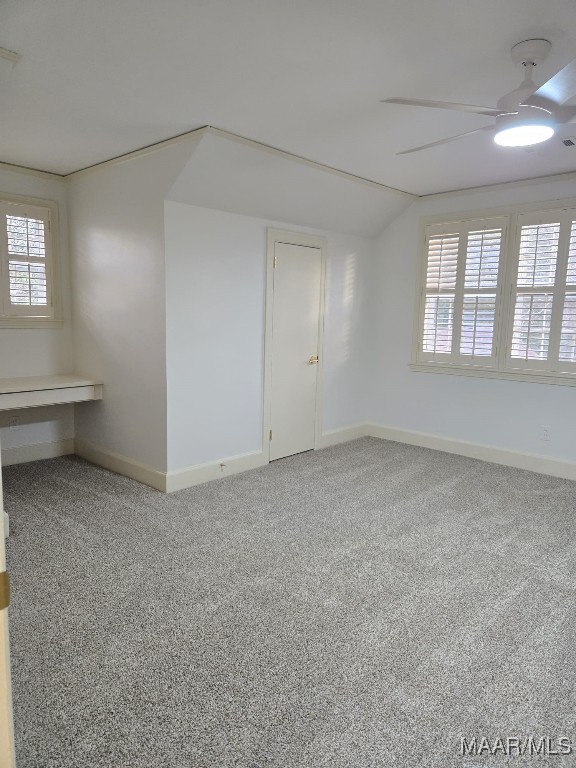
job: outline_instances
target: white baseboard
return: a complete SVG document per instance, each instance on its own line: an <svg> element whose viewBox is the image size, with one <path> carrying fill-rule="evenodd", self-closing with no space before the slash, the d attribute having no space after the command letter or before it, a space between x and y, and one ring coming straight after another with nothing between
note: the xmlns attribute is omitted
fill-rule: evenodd
<svg viewBox="0 0 576 768"><path fill-rule="evenodd" d="M576 462L527 453L449 438L432 434L387 427L381 425L367 424L365 434L369 436L432 449L535 472L571 480L576 480Z"/></svg>
<svg viewBox="0 0 576 768"><path fill-rule="evenodd" d="M2 466L7 466L16 464L57 457L74 453L74 438L65 438L60 440L11 448L3 448L1 452L1 462Z"/></svg>
<svg viewBox="0 0 576 768"><path fill-rule="evenodd" d="M359 424L352 426L328 431L322 434L319 440L318 448L325 448L361 438L367 435L367 424Z"/></svg>
<svg viewBox="0 0 576 768"><path fill-rule="evenodd" d="M166 474L150 466L141 463L129 458L101 448L87 441L77 438L74 442L74 453L90 462L122 475L126 476L161 491L166 491Z"/></svg>
<svg viewBox="0 0 576 768"><path fill-rule="evenodd" d="M227 458L214 462L193 466L185 469L168 472L166 478L166 492L172 492L194 486L206 482L260 467L269 464L262 451L258 451Z"/></svg>
<svg viewBox="0 0 576 768"><path fill-rule="evenodd" d="M124 456L100 448L84 440L78 439L75 442L75 453L89 461L119 474L126 476L164 492L172 492L230 475L259 467L268 463L261 451L228 458L215 462L199 465L176 471L165 473Z"/></svg>
<svg viewBox="0 0 576 768"><path fill-rule="evenodd" d="M121 455L100 448L84 440L70 438L57 441L2 450L2 466L50 458L75 453L89 461L119 474L126 476L164 492L171 492L267 465L268 461L261 451L249 453L166 473ZM367 436L423 447L576 481L576 462L459 440L422 432L400 429L374 424L361 424L324 433L319 440L319 448L325 448Z"/></svg>

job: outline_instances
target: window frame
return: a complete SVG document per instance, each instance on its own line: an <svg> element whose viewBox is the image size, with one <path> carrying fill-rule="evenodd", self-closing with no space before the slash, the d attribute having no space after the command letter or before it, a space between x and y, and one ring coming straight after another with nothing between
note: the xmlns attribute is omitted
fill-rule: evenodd
<svg viewBox="0 0 576 768"><path fill-rule="evenodd" d="M412 354L410 365L411 371L504 379L576 386L576 363L565 363L562 370L558 370L558 361L546 362L546 367L535 365L523 365L521 360L511 358L511 348L515 306L517 273L519 263L520 229L522 221L529 219L559 217L567 221L572 214L572 220L576 222L576 198L566 198L480 210L465 211L458 213L421 217L419 226L417 284L416 289ZM472 229L472 222L506 219L501 247L494 328L493 364L484 364L476 357L467 362L448 360L443 361L427 359L422 351L428 258L427 245L427 234L429 230L456 227L466 228L466 232ZM562 315L565 297L568 292L565 284L558 288L557 278L553 287L555 297L558 292L562 294L562 307L553 309L556 319ZM559 257L557 261L556 279L560 272ZM557 248L560 256L561 243Z"/></svg>
<svg viewBox="0 0 576 768"><path fill-rule="evenodd" d="M0 192L0 208L14 206L14 215L26 215L26 208L45 211L48 226L45 230L45 262L46 270L49 315L27 314L20 309L10 313L8 278L5 273L8 263L6 226L0 233L2 240L0 260L0 330L12 328L59 328L63 326L60 261L59 254L59 226L58 203L53 200L11 194Z"/></svg>

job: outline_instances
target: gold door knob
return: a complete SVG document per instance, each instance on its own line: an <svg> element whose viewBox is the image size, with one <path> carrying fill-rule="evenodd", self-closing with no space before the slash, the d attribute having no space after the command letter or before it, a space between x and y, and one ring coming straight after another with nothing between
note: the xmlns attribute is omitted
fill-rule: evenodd
<svg viewBox="0 0 576 768"><path fill-rule="evenodd" d="M318 356L316 355L314 355L309 358L308 363L310 365L317 364L319 360Z"/></svg>

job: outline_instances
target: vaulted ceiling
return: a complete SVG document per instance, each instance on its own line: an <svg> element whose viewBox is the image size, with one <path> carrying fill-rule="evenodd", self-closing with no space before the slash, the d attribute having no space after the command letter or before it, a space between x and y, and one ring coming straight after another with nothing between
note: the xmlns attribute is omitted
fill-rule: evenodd
<svg viewBox="0 0 576 768"><path fill-rule="evenodd" d="M22 54L15 66L3 60L0 67L0 161L65 174L207 124L415 195L535 177L576 170L576 147L567 149L557 137L531 150L498 148L489 135L478 135L411 155L397 156L398 151L486 125L492 119L476 115L378 103L383 97L402 96L494 105L500 96L518 86L523 72L510 60L510 47L519 40L544 36L553 43L551 55L535 72L540 83L576 56L576 6L573 0L313 0L43 0L0 0L0 45ZM576 135L576 123L563 126L562 136Z"/></svg>

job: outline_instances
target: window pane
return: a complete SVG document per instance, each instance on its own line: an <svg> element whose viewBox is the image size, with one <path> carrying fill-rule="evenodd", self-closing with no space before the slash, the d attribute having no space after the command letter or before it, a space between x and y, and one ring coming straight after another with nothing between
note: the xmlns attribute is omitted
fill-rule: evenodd
<svg viewBox="0 0 576 768"><path fill-rule="evenodd" d="M522 227L521 231L520 252L518 272L518 286L552 286L555 280L556 264L560 227L559 223L538 225L527 225Z"/></svg>
<svg viewBox="0 0 576 768"><path fill-rule="evenodd" d="M456 277L459 241L459 234L430 237L428 244L427 279L427 290L454 289L456 284Z"/></svg>
<svg viewBox="0 0 576 768"><path fill-rule="evenodd" d="M48 302L47 299L47 289L45 265L41 264L13 261L9 261L9 283L10 301L12 305L27 306L46 306Z"/></svg>
<svg viewBox="0 0 576 768"><path fill-rule="evenodd" d="M496 295L483 295L465 295L463 301L463 308L460 349L460 353L464 355L485 356L491 356L492 352L496 299Z"/></svg>
<svg viewBox="0 0 576 768"><path fill-rule="evenodd" d="M576 294L572 293L566 295L564 304L560 344L559 359L563 361L576 362Z"/></svg>
<svg viewBox="0 0 576 768"><path fill-rule="evenodd" d="M571 233L569 247L569 252L567 274L567 285L576 285L576 222L572 222L571 229Z"/></svg>
<svg viewBox="0 0 576 768"><path fill-rule="evenodd" d="M45 258L45 243L44 222L36 219L7 215L6 220L8 243L8 251L11 256L39 258Z"/></svg>
<svg viewBox="0 0 576 768"><path fill-rule="evenodd" d="M515 309L511 356L516 359L531 360L547 360L548 352L553 294L522 294L517 296Z"/></svg>
<svg viewBox="0 0 576 768"><path fill-rule="evenodd" d="M465 276L465 287L473 289L484 288L496 288L498 280L499 261L502 231L499 229L470 232L468 235Z"/></svg>
<svg viewBox="0 0 576 768"><path fill-rule="evenodd" d="M426 296L423 338L423 351L435 353L451 353L452 341L454 306L454 296Z"/></svg>

